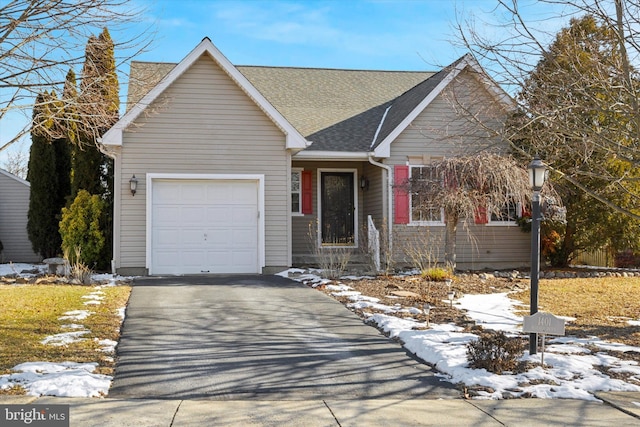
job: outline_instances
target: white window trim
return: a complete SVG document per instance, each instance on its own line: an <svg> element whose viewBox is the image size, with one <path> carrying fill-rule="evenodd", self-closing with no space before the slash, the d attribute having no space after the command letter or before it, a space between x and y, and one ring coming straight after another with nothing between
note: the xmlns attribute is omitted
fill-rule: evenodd
<svg viewBox="0 0 640 427"><path fill-rule="evenodd" d="M305 168L291 168L291 174L296 173L299 175L299 208L298 212L290 212L291 216L299 216L301 217L305 215L302 211L302 172ZM289 191L292 196L293 192L291 188L291 180L290 182ZM289 208L290 209L291 208L291 204Z"/></svg>
<svg viewBox="0 0 640 427"><path fill-rule="evenodd" d="M499 227L512 226L517 226L517 221L500 221L492 220L492 216L490 212L487 212L487 219L488 221L486 225L489 226ZM516 205L516 217L521 219L522 215L522 204L518 202Z"/></svg>
<svg viewBox="0 0 640 427"><path fill-rule="evenodd" d="M408 226L445 226L444 215L444 210L445 209L441 208L441 221L413 221L412 201L413 195L410 191L409 193L409 221ZM412 173L412 169L415 168L427 167L431 165L419 164L421 165L411 164L407 166L409 166L409 179L411 179Z"/></svg>
<svg viewBox="0 0 640 427"><path fill-rule="evenodd" d="M347 168L343 169L337 168L317 168L317 203L318 209L317 224L317 228L316 232L317 236L317 247L321 249L326 248L358 248L359 242L358 228L359 224L358 187L358 169L352 168ZM354 197L354 245L333 245L323 244L322 239L322 179L321 177L323 172L349 172L353 173Z"/></svg>

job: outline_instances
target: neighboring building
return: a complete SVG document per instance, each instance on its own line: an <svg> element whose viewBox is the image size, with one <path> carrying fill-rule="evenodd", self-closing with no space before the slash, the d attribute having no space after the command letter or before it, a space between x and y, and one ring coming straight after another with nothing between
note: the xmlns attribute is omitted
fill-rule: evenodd
<svg viewBox="0 0 640 427"><path fill-rule="evenodd" d="M30 183L2 169L0 169L0 242L2 242L3 249L0 253L0 263L17 262L23 262L28 263L41 261L41 257L33 252L32 245L28 237L27 228L27 218L29 206L30 190Z"/></svg>
<svg viewBox="0 0 640 427"><path fill-rule="evenodd" d="M269 273L296 264L314 262L318 254L335 247L361 250L368 219L392 239L394 257L398 263L409 263L406 244L428 232L431 253L442 261L444 224L440 209L418 209L414 199L394 185L416 173L429 174L431 160L473 151L496 142L483 127L499 126L513 102L483 71L469 55L436 73L235 66L206 38L178 64L132 62L127 113L102 137L105 148L115 159L114 258L115 268L123 274ZM506 217L478 218L477 223L459 229L457 258L459 268L513 268L527 265L530 256L529 237ZM468 119L467 110L483 120L482 127ZM131 192L130 182L135 175L137 182L136 193Z"/></svg>

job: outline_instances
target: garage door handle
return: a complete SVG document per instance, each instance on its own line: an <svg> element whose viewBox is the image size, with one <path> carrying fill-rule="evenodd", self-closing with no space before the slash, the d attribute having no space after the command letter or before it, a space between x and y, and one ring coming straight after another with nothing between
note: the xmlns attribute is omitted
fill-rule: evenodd
<svg viewBox="0 0 640 427"><path fill-rule="evenodd" d="M205 242L207 239L207 235L205 232L204 237Z"/></svg>

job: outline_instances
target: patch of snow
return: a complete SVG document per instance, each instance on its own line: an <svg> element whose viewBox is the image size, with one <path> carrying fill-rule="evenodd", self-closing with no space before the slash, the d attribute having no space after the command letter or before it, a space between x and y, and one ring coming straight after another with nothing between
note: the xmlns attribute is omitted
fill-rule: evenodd
<svg viewBox="0 0 640 427"><path fill-rule="evenodd" d="M64 315L58 318L60 320L83 320L90 316L93 313L89 311L85 310L74 310L66 312L65 311Z"/></svg>
<svg viewBox="0 0 640 427"><path fill-rule="evenodd" d="M108 339L103 339L101 340L97 338L94 339L100 344L102 348L100 349L102 352L109 353L115 353L115 349L118 343L119 342Z"/></svg>
<svg viewBox="0 0 640 427"><path fill-rule="evenodd" d="M456 301L460 308L467 311L467 314L479 325L486 329L501 330L507 332L521 332L522 316L518 316L514 314L514 307L521 304L509 298L507 293L496 293L494 294L470 295L465 295Z"/></svg>
<svg viewBox="0 0 640 427"><path fill-rule="evenodd" d="M36 264L14 263L10 263L6 264L0 264L0 276L18 275L19 276L29 278L33 277L37 275L46 273L48 270L48 266L43 264ZM30 273L21 273L24 271L38 271L38 274Z"/></svg>
<svg viewBox="0 0 640 427"><path fill-rule="evenodd" d="M40 342L45 345L62 346L81 341L85 339L81 337L91 332L88 330L82 330L80 331L61 333L46 337Z"/></svg>
<svg viewBox="0 0 640 427"><path fill-rule="evenodd" d="M38 362L31 362L18 365L13 368L17 373L0 376L0 389L7 389L19 385L26 389L27 395L36 396L83 397L99 397L107 394L113 377L93 373L97 367L97 363L82 363L66 362L60 363Z"/></svg>

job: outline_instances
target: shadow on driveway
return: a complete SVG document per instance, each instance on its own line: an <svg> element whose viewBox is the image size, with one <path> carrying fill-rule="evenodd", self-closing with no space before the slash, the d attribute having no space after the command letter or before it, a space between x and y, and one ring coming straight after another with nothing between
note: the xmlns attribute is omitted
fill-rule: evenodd
<svg viewBox="0 0 640 427"><path fill-rule="evenodd" d="M322 293L281 276L239 276L152 277L135 280L117 353L118 357L115 376L109 397L238 399L249 398L297 400L334 398L339 399L454 398L460 395L452 384L440 380L429 366L416 361L397 343L390 340L374 328L366 325L343 305Z"/></svg>

